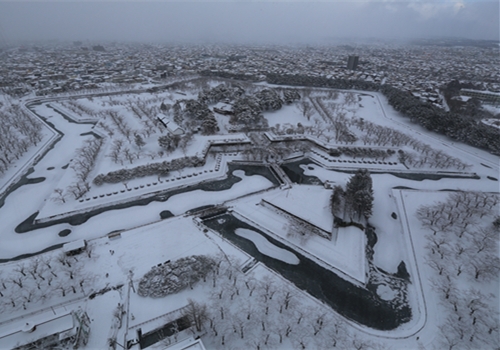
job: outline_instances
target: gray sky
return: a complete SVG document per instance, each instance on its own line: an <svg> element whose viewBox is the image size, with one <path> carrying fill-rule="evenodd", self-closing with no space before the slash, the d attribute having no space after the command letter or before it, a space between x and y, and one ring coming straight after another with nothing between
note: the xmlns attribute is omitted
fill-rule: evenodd
<svg viewBox="0 0 500 350"><path fill-rule="evenodd" d="M327 38L413 38L450 36L478 39L499 39L499 1L450 0L418 1L341 1L333 0L320 2L302 1L204 1L190 2L160 1L51 1L10 1L0 0L0 39L4 38L8 44L20 40L48 40L53 39L103 41L116 40L158 42L216 42L261 43L323 42Z"/></svg>

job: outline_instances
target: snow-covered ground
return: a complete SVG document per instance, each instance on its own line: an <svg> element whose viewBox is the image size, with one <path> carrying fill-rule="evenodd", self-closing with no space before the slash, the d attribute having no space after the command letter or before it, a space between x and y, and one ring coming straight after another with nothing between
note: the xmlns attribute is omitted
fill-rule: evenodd
<svg viewBox="0 0 500 350"><path fill-rule="evenodd" d="M260 203L262 199L281 206L289 212L307 220L311 219L311 223L325 229L329 232L333 232L333 216L329 210L328 201L331 192L320 186L294 185L287 190L276 189L260 195L251 196L228 203L232 206L235 213L259 228L263 229L277 239L316 261L323 266L334 270L344 278L350 280L365 282L366 261L364 256L365 236L361 230L338 229L332 240L312 234L306 237L302 237L289 234L289 221L286 217L275 212Z"/></svg>
<svg viewBox="0 0 500 350"><path fill-rule="evenodd" d="M95 129L93 125L70 122L44 104L35 107L35 112L42 115L64 135L35 166L30 178L46 178L41 182L22 186L8 195L0 212L0 259L9 259L80 239L86 239L92 250L92 258L82 253L74 263L78 273L85 281L82 288L69 276L68 267L57 261L62 252L60 248L38 255L38 259L53 261L56 282L49 288L46 281L29 277L28 269L33 258L0 264L0 278L6 285L0 287L0 338L30 320L38 322L32 315L45 315L52 310L57 316L59 308L67 312L82 306L90 317L92 330L87 349L103 348L111 334L120 345L136 338L136 329L153 330L169 321L166 315L187 304L189 299L218 306L210 280L177 294L157 299L140 297L134 290L143 275L158 264L192 255L226 256L235 267L243 266L251 257L184 214L191 209L223 203L232 208L234 214L322 265L331 268L348 281L363 285L368 271L365 253L366 236L358 229L340 229L332 240L314 235L305 240L288 234L286 218L260 204L262 199L328 232L333 231L333 220L329 205L330 191L320 186L294 184L277 189L268 179L258 175L247 176L242 170L231 174L241 179L229 189L220 191L197 190L174 195L164 202L153 201L146 205L106 211L78 225L63 223L18 234L14 228L31 215L39 211L38 219L73 212L79 212L145 197L154 192L177 188L226 176L227 162L243 157L236 152L208 157L204 167L186 169L159 180L154 176L131 180L125 187L121 184L93 186L83 202L68 197L66 203L56 202L54 189L66 187L74 181L74 172L70 166L77 150ZM372 174L374 193L374 208L369 223L374 226L377 237L373 260L375 266L389 273L397 273L400 262L404 262L411 278L407 296L413 311L413 320L395 330L387 332L377 331L346 321L343 327L349 341L342 343L344 348L356 347L355 340L381 348L441 348L442 336L439 330L444 321L444 307L430 281L437 273L426 264L426 234L415 214L419 206L443 200L451 190L499 193L499 157L429 132L394 112L380 94L359 92L357 102L343 107L346 115L395 129L411 136L470 165L468 172L476 173L479 178L444 178L437 180L411 180L384 173ZM197 98L194 90L184 95L173 92L160 93L154 96L130 94L75 99L84 107L102 111L108 108L127 116L126 122L135 130L143 129L142 121L127 109L131 102L152 105L164 100L171 103L180 98ZM134 149L139 155L133 166L201 153L208 141L247 137L242 135L224 135L225 127L217 135L209 137L197 135L185 152L180 150L153 160L147 153L158 152L157 137L145 137L146 145L141 149ZM291 105L265 115L270 124L314 126L322 116L316 111L309 120L303 116L297 105ZM298 263L298 256L275 246L258 232L240 229L236 233L254 243L260 252L293 265ZM327 169L313 162L302 167L305 175L315 176L323 182L344 185L352 175L335 170L335 163ZM308 342L308 348L326 348L332 343L295 329L293 337L271 344L276 348L301 348L300 339ZM271 279L275 285L291 287L280 277L258 264L238 282ZM121 162L112 162L108 156L112 139L105 144L91 176L122 168ZM293 290L299 311L326 307L301 291ZM419 169L352 163L347 168L364 167L418 173ZM494 302L498 305L498 277L490 283L476 286L486 293L492 293ZM220 336L209 330L202 339L208 348L220 348ZM114 315L119 302L126 310L121 329L113 329ZM334 99L328 100L327 90L318 89L314 96L323 96L325 103L342 104L345 99L342 92ZM18 163L16 170L28 166L39 149L30 150ZM233 337L228 346L239 348L256 347L255 343ZM243 314L244 304L241 300L234 305L231 299L224 302L234 315ZM12 279L20 275L20 265L27 268L22 289ZM266 336L259 329L265 326L253 322L249 335ZM380 286L378 293L389 299L394 291ZM175 218L160 220L160 212L169 210ZM89 299L91 293L122 285ZM107 238L108 233L121 230L120 238ZM314 149L311 158L323 159L320 150ZM269 318L283 321L275 308ZM45 289L46 297L41 298L37 283ZM51 138L49 131L42 144L47 145ZM61 296L61 283L66 285L65 296ZM228 118L219 116L218 124L227 122ZM68 236L59 236L62 230L71 230ZM233 328L218 330L233 335ZM436 172L438 170L425 167L420 170ZM337 147L332 140L320 140ZM356 134L361 135L361 131L352 127ZM354 146L363 146L359 140ZM311 317L310 325L317 321ZM332 318L336 313L328 311Z"/></svg>
<svg viewBox="0 0 500 350"><path fill-rule="evenodd" d="M0 195L3 195L8 188L19 180L23 174L25 174L28 170L30 165L43 155L43 154L57 138L59 135L48 125L44 121L40 120L39 121L42 126L42 140L37 145L29 147L27 152L25 152L22 156L15 160L14 165L7 169L4 173L0 175ZM30 113L29 109L27 113Z"/></svg>

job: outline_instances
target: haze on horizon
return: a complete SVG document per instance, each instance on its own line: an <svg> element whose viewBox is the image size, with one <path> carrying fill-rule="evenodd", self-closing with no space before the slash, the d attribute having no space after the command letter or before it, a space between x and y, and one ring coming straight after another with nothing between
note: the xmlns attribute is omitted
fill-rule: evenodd
<svg viewBox="0 0 500 350"><path fill-rule="evenodd" d="M0 0L0 39L5 45L21 41L58 40L78 40L95 42L116 41L143 42L226 43L323 43L335 38L349 38L406 39L451 37L486 40L499 40L499 1L474 1L470 0L425 2L421 1L340 1L332 0L320 2L294 1L223 1L219 2L207 1L186 2L164 1L76 1L10 1Z"/></svg>

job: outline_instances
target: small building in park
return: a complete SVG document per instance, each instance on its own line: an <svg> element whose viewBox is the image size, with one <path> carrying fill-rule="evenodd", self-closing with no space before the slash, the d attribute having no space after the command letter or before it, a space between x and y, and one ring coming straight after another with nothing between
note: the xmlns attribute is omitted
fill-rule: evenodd
<svg viewBox="0 0 500 350"><path fill-rule="evenodd" d="M160 113L157 117L157 118L167 129L167 131L173 135L182 135L185 133L183 129L169 117L164 114Z"/></svg>
<svg viewBox="0 0 500 350"><path fill-rule="evenodd" d="M80 239L72 242L67 243L63 245L63 249L64 253L68 256L71 256L79 254L83 252L86 248L87 244L85 240L84 239Z"/></svg>
<svg viewBox="0 0 500 350"><path fill-rule="evenodd" d="M18 350L41 349L69 348L76 349L83 347L87 344L90 332L90 320L86 312L80 309L54 315L54 311L52 310L34 314L28 319L21 317L5 322L0 325L0 349L13 349Z"/></svg>

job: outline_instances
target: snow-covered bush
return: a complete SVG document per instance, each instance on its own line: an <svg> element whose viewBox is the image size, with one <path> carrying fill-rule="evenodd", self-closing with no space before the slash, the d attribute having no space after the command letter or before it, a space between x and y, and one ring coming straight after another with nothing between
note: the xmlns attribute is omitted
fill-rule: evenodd
<svg viewBox="0 0 500 350"><path fill-rule="evenodd" d="M282 108L283 102L278 93L273 89L263 89L255 94L255 96L258 100L259 105L263 111L272 110L278 110Z"/></svg>
<svg viewBox="0 0 500 350"><path fill-rule="evenodd" d="M252 96L244 95L239 98L234 102L233 107L234 115L231 116L229 123L233 125L241 125L249 127L253 129L267 129L267 119L265 119L262 113L261 101L256 96Z"/></svg>
<svg viewBox="0 0 500 350"><path fill-rule="evenodd" d="M233 100L240 96L244 94L245 92L243 88L239 86L229 87L223 84L219 84L219 85L211 89L204 91L199 94L198 99L207 103L214 104L226 100Z"/></svg>
<svg viewBox="0 0 500 350"><path fill-rule="evenodd" d="M205 279L208 274L216 265L215 260L211 257L200 255L194 255L163 264L154 267L142 277L139 283L138 292L139 295L145 297L149 296L154 298L163 297L170 294L176 293L189 286L191 287L201 279Z"/></svg>
<svg viewBox="0 0 500 350"><path fill-rule="evenodd" d="M169 172L182 169L188 167L194 167L203 165L205 161L204 158L193 156L185 157L173 159L170 162L166 161L138 166L130 169L126 168L121 169L109 172L106 174L100 174L95 177L93 181L98 186L104 183L118 183L137 178L154 175L167 175Z"/></svg>
<svg viewBox="0 0 500 350"><path fill-rule="evenodd" d="M301 97L297 90L284 90L283 93L283 99L286 104L290 104L296 101L301 99Z"/></svg>

